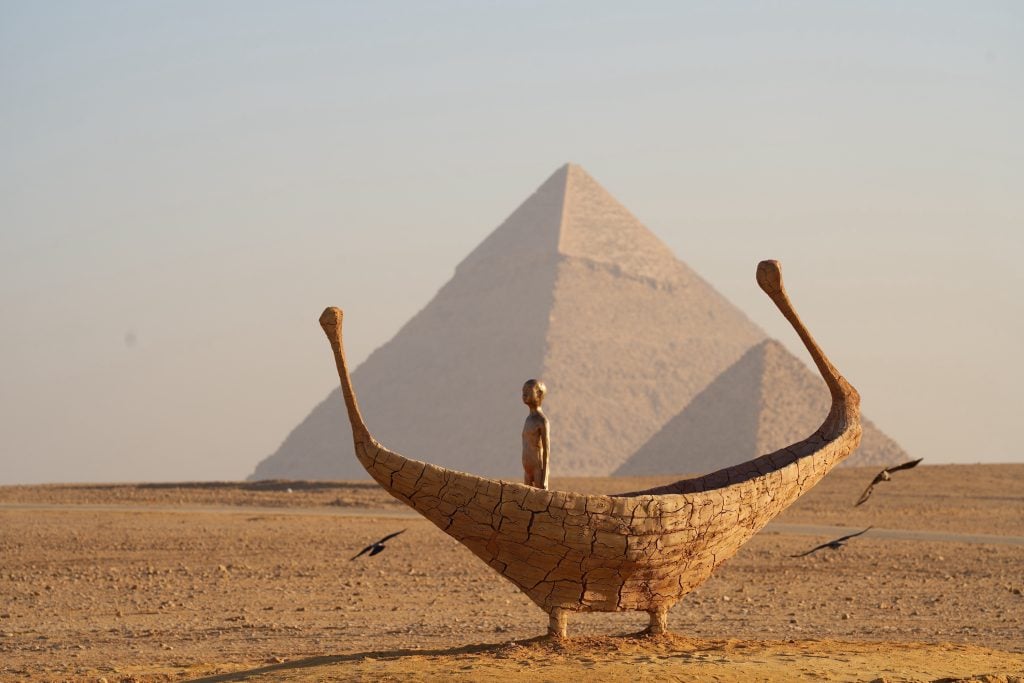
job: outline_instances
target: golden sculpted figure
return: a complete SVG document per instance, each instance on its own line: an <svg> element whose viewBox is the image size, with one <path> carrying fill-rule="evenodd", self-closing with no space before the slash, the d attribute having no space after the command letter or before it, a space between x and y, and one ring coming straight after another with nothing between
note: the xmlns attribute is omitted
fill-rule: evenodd
<svg viewBox="0 0 1024 683"><path fill-rule="evenodd" d="M525 421L522 434L522 463L524 470L525 485L547 490L550 470L550 426L547 418L542 411L541 404L546 394L546 387L542 380L530 379L523 385L522 394L523 403L529 407L530 412Z"/></svg>

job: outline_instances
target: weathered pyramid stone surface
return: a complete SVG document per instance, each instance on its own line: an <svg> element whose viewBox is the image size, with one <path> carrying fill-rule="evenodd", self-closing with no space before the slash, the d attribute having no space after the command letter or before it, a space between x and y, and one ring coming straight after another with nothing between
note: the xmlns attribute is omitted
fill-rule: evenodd
<svg viewBox="0 0 1024 683"><path fill-rule="evenodd" d="M705 473L744 462L802 439L819 427L829 408L829 393L822 379L796 358L777 341L769 339L757 344L702 392L616 471L616 475L647 475L673 473ZM903 449L864 418L862 442L858 451L844 462L843 466L889 465L910 459Z"/></svg>
<svg viewBox="0 0 1024 683"><path fill-rule="evenodd" d="M526 411L520 400L522 382L531 377L542 377L550 390L543 406L552 423L552 460L555 476L612 474L743 355L766 338L764 332L670 252L666 246L578 166L566 165L558 170L456 267L454 275L427 305L352 373L366 423L386 446L409 457L485 476L520 480L520 434ZM354 479L368 476L351 453L351 438L340 392L336 389L291 432L275 454L260 462L251 478ZM737 394L736 405L760 419L769 413L757 407L757 395ZM763 430L786 430L796 418L778 406L778 425ZM824 408L804 418L813 431L828 408ZM348 335L360 335L359 320L347 320ZM673 458L666 472L682 471L677 457Z"/></svg>
<svg viewBox="0 0 1024 683"><path fill-rule="evenodd" d="M522 382L531 377L542 377L550 390L544 408L552 422L553 468L558 475L608 475L765 334L689 268L581 168L569 164L557 171L457 267L453 278L392 339L374 352L352 375L366 420L382 443L411 457L487 476L520 479L520 433L526 412L519 396ZM275 454L259 464L253 478L361 478L367 475L349 453L350 439L339 391L334 391L294 430ZM348 320L350 334L359 334L359 320Z"/></svg>

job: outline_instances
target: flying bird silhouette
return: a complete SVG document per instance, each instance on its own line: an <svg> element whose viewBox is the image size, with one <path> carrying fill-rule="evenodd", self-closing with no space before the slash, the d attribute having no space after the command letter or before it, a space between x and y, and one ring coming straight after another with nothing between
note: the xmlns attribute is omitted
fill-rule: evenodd
<svg viewBox="0 0 1024 683"><path fill-rule="evenodd" d="M874 488L879 482L891 480L891 473L901 470L913 468L923 460L923 458L911 461L882 470L873 480L863 493L855 504L855 507L860 505L867 501L872 493Z"/></svg>
<svg viewBox="0 0 1024 683"><path fill-rule="evenodd" d="M350 561L354 560L368 552L371 557L385 550L385 543L391 539L403 533L406 529L402 530L388 535L366 547L356 555L349 559Z"/></svg>
<svg viewBox="0 0 1024 683"><path fill-rule="evenodd" d="M849 539L863 534L874 527L871 526L861 531L841 537L818 546L804 553L793 555L790 557L803 557L811 554L819 550L826 548L837 550L843 547Z"/></svg>

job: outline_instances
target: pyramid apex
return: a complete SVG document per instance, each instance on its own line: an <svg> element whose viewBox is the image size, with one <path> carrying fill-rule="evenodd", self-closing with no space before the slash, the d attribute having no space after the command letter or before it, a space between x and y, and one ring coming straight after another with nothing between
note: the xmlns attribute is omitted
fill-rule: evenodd
<svg viewBox="0 0 1024 683"><path fill-rule="evenodd" d="M586 179L594 184L598 184L591 174L580 164L575 162L567 162L560 168L565 170L567 176L578 176Z"/></svg>
<svg viewBox="0 0 1024 683"><path fill-rule="evenodd" d="M592 177L588 170L580 163L573 161L566 161L556 169L553 175L560 172L571 173L578 173L592 179Z"/></svg>
<svg viewBox="0 0 1024 683"><path fill-rule="evenodd" d="M606 264L622 273L660 282L671 282L678 278L680 264L670 249L602 186L579 164L568 162L562 167L565 171L564 197L558 245L559 252L565 256L581 258L591 262Z"/></svg>
<svg viewBox="0 0 1024 683"><path fill-rule="evenodd" d="M802 375L804 371L808 373L807 377L816 388L817 384L814 381L817 377L812 374L806 364L802 361L781 342L775 338L767 337L750 349L746 355L752 363L756 362L758 368L757 372L762 382L768 382L775 381L771 378L781 372L788 373L798 372Z"/></svg>
<svg viewBox="0 0 1024 683"><path fill-rule="evenodd" d="M567 161L552 172L536 191L531 195L456 268L510 261L533 263L561 258L580 259L591 264L599 264L623 275L659 283L676 283L685 269L669 248L606 190L578 163Z"/></svg>
<svg viewBox="0 0 1024 683"><path fill-rule="evenodd" d="M780 341L769 337L757 344L755 348L762 354L773 353L783 353L792 355Z"/></svg>

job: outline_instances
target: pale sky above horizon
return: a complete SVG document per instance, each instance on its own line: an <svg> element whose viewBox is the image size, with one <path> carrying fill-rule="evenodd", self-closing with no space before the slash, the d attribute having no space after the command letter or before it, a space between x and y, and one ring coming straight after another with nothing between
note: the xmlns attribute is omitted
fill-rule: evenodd
<svg viewBox="0 0 1024 683"><path fill-rule="evenodd" d="M0 372L0 483L242 479L336 386L333 363L315 319L326 304L346 307L348 355L356 364L392 336L451 276L457 263L566 160L579 163L695 270L800 358L799 342L753 282L757 260L779 258L800 313L864 398L864 413L912 454L929 462L1024 462L1015 431L1024 410L1024 272L1024 5L1014 2L541 3L117 2L0 2Z"/></svg>

